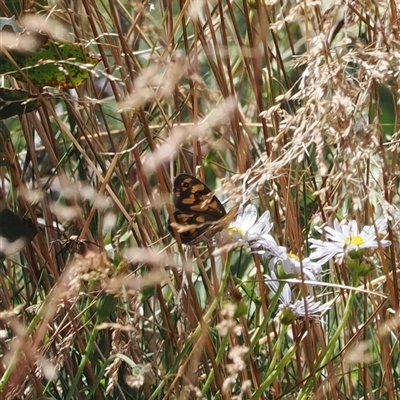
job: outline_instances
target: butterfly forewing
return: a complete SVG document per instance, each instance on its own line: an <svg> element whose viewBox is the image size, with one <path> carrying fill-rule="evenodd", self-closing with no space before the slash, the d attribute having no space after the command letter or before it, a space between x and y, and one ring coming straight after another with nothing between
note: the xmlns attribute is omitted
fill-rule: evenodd
<svg viewBox="0 0 400 400"><path fill-rule="evenodd" d="M175 223L169 224L168 228L174 236L174 232L172 226L179 232L182 242L186 244L195 244L199 242L211 239L216 233L226 227L236 212L231 210L227 215L223 205L205 184L193 176L185 174L181 174L175 179L174 183L173 196L174 204L177 209L174 213ZM229 222L227 220L229 215Z"/></svg>
<svg viewBox="0 0 400 400"><path fill-rule="evenodd" d="M186 212L190 212L205 213L209 216L218 219L222 218L226 213L225 209L217 198L205 184L193 176L185 174L181 174L174 180L174 205L179 211Z"/></svg>

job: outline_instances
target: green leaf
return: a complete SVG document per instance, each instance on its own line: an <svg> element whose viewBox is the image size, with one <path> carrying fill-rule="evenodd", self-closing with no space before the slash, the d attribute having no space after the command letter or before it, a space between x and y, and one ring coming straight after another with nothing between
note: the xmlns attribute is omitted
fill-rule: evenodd
<svg viewBox="0 0 400 400"><path fill-rule="evenodd" d="M88 78L98 60L90 56L84 50L81 45L77 44L48 41L33 53L28 54L24 54L14 51L9 52L14 60L12 60L4 53L0 54L0 75L11 75L16 79L39 86L50 86L62 88L70 88L78 86Z"/></svg>
<svg viewBox="0 0 400 400"><path fill-rule="evenodd" d="M395 103L396 99L394 96L394 92L387 87L383 85L379 85L379 94L380 116L380 124L384 135L392 136L396 130L396 120L395 115L396 105Z"/></svg>
<svg viewBox="0 0 400 400"><path fill-rule="evenodd" d="M100 323L110 316L115 313L115 311L117 303L117 298L111 294L107 293L101 293L96 305L98 322Z"/></svg>

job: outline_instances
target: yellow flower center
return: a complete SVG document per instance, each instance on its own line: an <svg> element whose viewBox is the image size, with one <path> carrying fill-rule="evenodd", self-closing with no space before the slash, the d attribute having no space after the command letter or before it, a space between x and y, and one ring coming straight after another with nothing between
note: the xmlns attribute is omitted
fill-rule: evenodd
<svg viewBox="0 0 400 400"><path fill-rule="evenodd" d="M293 261L298 261L299 263L300 259L298 256L291 252L288 253L288 258L295 260Z"/></svg>
<svg viewBox="0 0 400 400"><path fill-rule="evenodd" d="M351 238L346 238L345 242L347 246L348 245L350 244L352 245L359 246L363 244L364 244L364 242L363 238L359 235L358 235Z"/></svg>
<svg viewBox="0 0 400 400"><path fill-rule="evenodd" d="M229 236L232 237L233 237L235 233L239 234L241 238L243 238L245 234L245 232L241 229L237 227L231 227L230 229L229 227L228 233L229 231Z"/></svg>

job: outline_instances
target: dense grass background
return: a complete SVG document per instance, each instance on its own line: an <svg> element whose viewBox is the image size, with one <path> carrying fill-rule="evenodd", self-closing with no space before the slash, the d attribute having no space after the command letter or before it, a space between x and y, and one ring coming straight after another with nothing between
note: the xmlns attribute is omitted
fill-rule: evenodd
<svg viewBox="0 0 400 400"><path fill-rule="evenodd" d="M56 97L43 100L40 110L4 121L11 133L11 141L1 144L7 164L1 167L1 194L15 213L32 218L41 229L34 241L18 253L0 262L1 397L9 399L162 399L166 398L363 399L397 399L399 395L399 344L398 238L399 230L398 106L400 54L399 9L395 1L286 2L253 0L205 1L50 0L46 1L0 1L1 17L31 13L57 23L57 27L40 22L53 38L62 31L67 40L81 44L100 60L89 80L73 90L49 89ZM185 248L166 231L168 217L173 211L170 194L174 177L181 172L191 173L204 181L231 205L250 200L262 212L270 210L275 238L302 259L309 255L308 237L315 234L311 225L319 221L331 225L334 217L357 220L360 228L382 216L390 220L389 237L393 245L371 257L372 272L356 286L344 262L324 265L322 284L314 287L314 296L327 307L320 321L296 320L283 335L277 316L277 300L261 279L269 263L243 248L213 257L213 248L206 244ZM292 284L294 293L305 294L305 286ZM5 77L4 85L16 87L17 82ZM38 92L29 82L25 87Z"/></svg>

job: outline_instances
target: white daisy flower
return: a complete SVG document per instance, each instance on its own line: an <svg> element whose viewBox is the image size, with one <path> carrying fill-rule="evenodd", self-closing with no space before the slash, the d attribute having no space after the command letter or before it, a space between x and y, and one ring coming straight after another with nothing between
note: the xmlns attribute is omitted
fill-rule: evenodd
<svg viewBox="0 0 400 400"><path fill-rule="evenodd" d="M269 287L272 292L276 294L277 293L279 289L279 285L280 285L277 277L274 271L271 271L271 276L270 276L266 274L264 276L264 280L265 284ZM286 306L290 304L292 300L291 290L290 289L289 284L285 283L283 287L283 289L279 296L280 301L282 305Z"/></svg>
<svg viewBox="0 0 400 400"><path fill-rule="evenodd" d="M254 248L259 248L266 240L272 240L274 244L275 242L272 237L268 234L273 226L270 220L270 215L268 211L264 212L260 218L258 218L258 213L256 207L251 204L244 207L240 206L235 220L230 224L228 228L218 233L215 238L216 240L217 247L234 245L232 246L242 245ZM264 241L261 243L257 243L260 241Z"/></svg>
<svg viewBox="0 0 400 400"><path fill-rule="evenodd" d="M235 220L230 225L228 229L231 237L236 241L242 240L248 242L252 242L262 238L265 235L269 233L273 226L270 220L270 216L269 211L264 212L260 218L258 218L258 213L256 208L253 204L249 204L244 208L240 206Z"/></svg>
<svg viewBox="0 0 400 400"><path fill-rule="evenodd" d="M374 225L364 227L360 233L356 221L352 220L347 223L340 224L336 218L334 224L334 228L328 227L323 228L326 234L327 241L323 241L318 239L309 239L311 244L310 248L315 251L310 255L310 259L318 261L323 264L335 256L342 259L346 256L351 255L355 258L360 258L363 249L383 247L387 247L392 243L388 240L382 239L377 240L377 235L382 236L386 235L387 221L383 219L377 220Z"/></svg>
<svg viewBox="0 0 400 400"><path fill-rule="evenodd" d="M300 262L300 258L294 254L290 252L288 253L286 248L282 246L279 246L276 253L274 254L270 252L266 255L273 255L269 263L269 269L274 270L281 271L281 274L278 273L279 276L285 277L300 277L302 270L304 275L307 280L317 281L321 281L322 263L318 262L311 261L309 257L302 259Z"/></svg>
<svg viewBox="0 0 400 400"><path fill-rule="evenodd" d="M253 251L257 253L266 257L272 256L273 257L279 254L279 247L274 238L269 234L264 234L262 237L252 243L252 247Z"/></svg>
<svg viewBox="0 0 400 400"><path fill-rule="evenodd" d="M285 283L282 291L279 297L281 304L279 305L280 313L280 318L283 323L288 325L298 318L303 318L307 316L311 319L318 319L320 316L323 309L319 301L315 302L313 298L309 296L299 300L293 301L289 285ZM264 275L264 281L273 293L277 293L279 288L279 282L277 282L277 278L274 272L272 270L271 275Z"/></svg>

